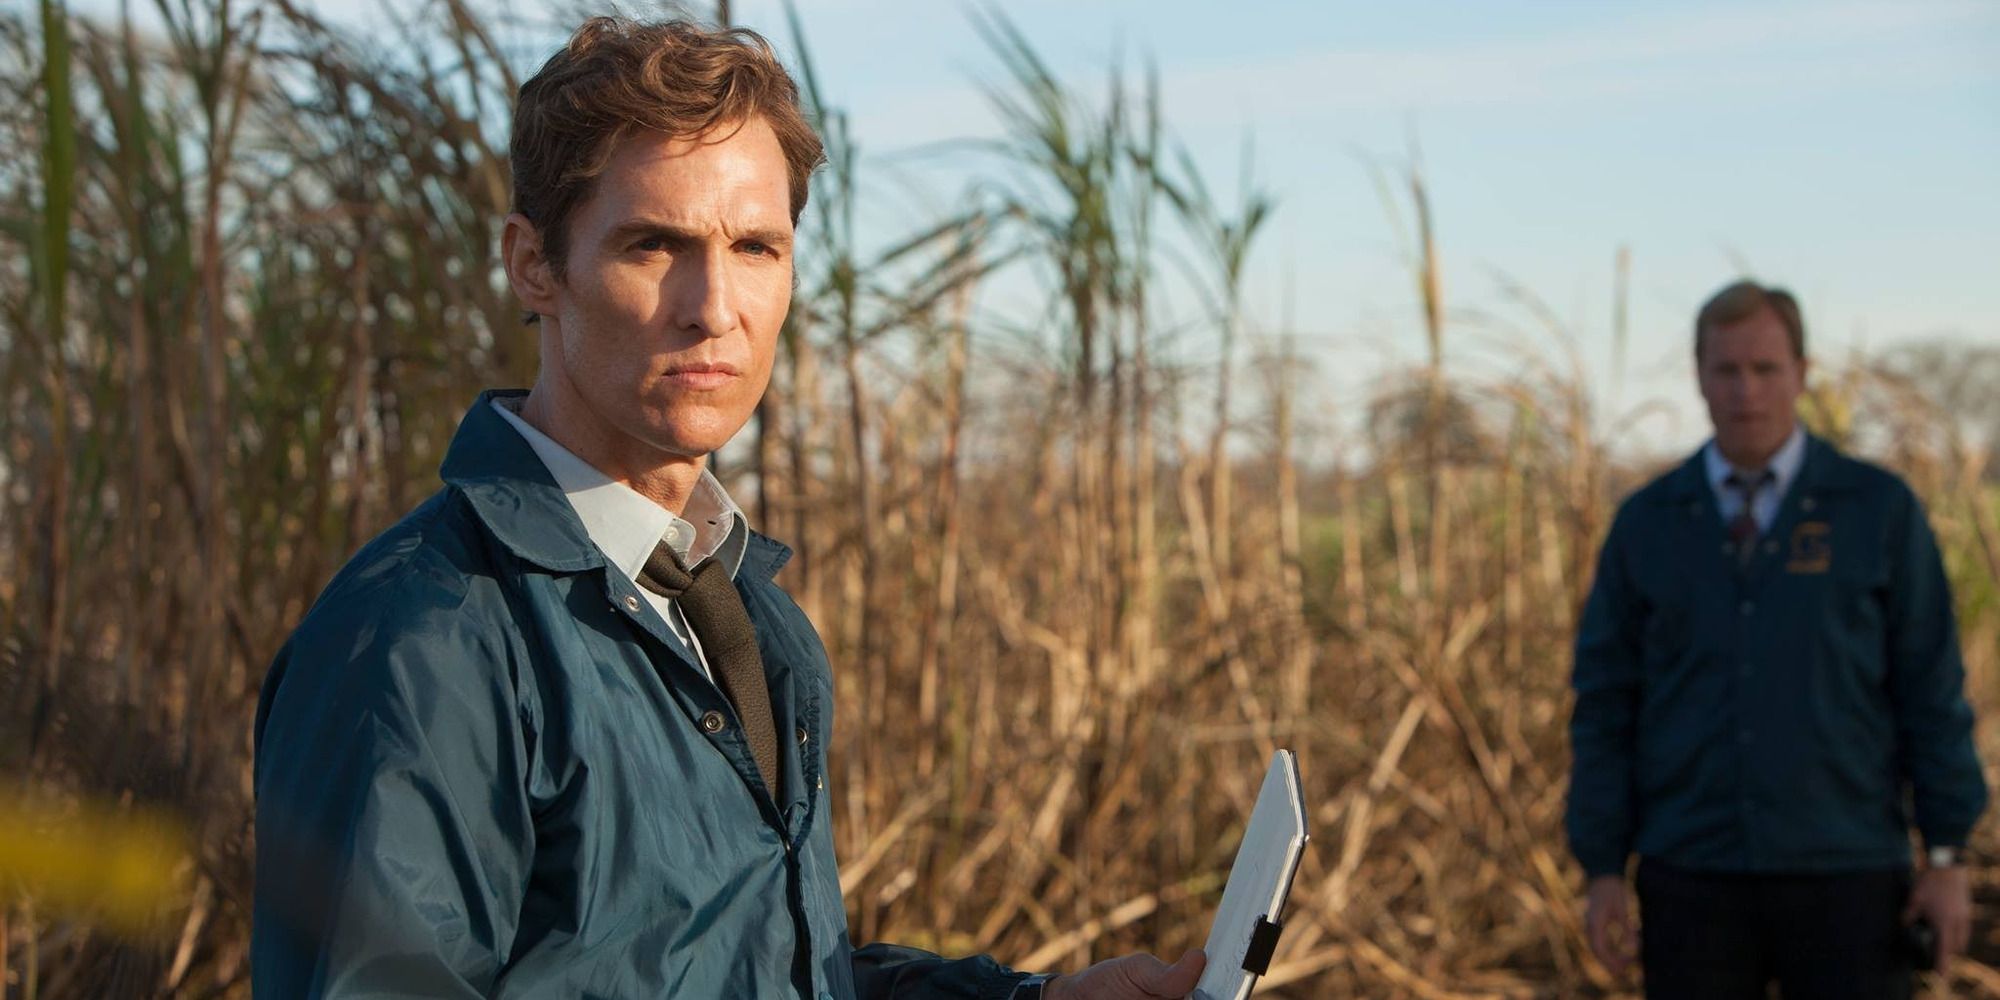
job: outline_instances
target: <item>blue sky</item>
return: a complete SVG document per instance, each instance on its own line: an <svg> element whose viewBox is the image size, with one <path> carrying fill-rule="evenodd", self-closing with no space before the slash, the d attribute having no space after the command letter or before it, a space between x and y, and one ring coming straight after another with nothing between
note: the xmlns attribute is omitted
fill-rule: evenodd
<svg viewBox="0 0 2000 1000"><path fill-rule="evenodd" d="M1632 318L1625 391L1606 411L1664 402L1642 439L1674 449L1703 433L1687 348L1691 311L1742 264L1801 293L1820 357L1935 335L2000 343L2000 2L1627 3L1355 2L1213 4L1020 0L1004 9L1065 78L1096 87L1116 53L1153 56L1161 70L1168 121L1225 191L1232 191L1243 138L1254 138L1258 179L1281 203L1251 268L1260 328L1275 331L1288 315L1337 401L1386 363L1422 356L1413 287L1399 267L1397 239L1358 152L1401 164L1414 133L1433 194L1448 300L1467 321L1447 331L1459 367L1492 371L1514 364L1498 333L1470 317L1506 307L1495 276L1501 272L1536 292L1571 326L1588 369L1610 383L1613 258L1620 244L1632 249ZM994 130L976 82L999 75L962 5L824 0L801 7L822 84L852 113L862 148L914 174L895 154L932 141ZM737 0L736 19L786 39L775 1ZM933 176L940 202L949 203L951 177Z"/></svg>
<svg viewBox="0 0 2000 1000"><path fill-rule="evenodd" d="M1168 127L1194 151L1217 192L1234 192L1243 141L1254 141L1257 179L1280 203L1251 262L1252 327L1267 334L1289 324L1322 373L1324 404L1337 409L1385 364L1417 361L1423 350L1413 287L1399 263L1398 241L1362 159L1403 164L1415 136L1432 192L1448 299L1460 321L1446 333L1455 367L1485 374L1515 365L1515 345L1475 316L1507 309L1498 274L1534 290L1571 328L1587 370L1612 385L1610 318L1614 253L1628 245L1632 258L1631 348L1611 414L1647 402L1665 404L1640 439L1666 449L1693 443L1704 432L1688 359L1688 316L1742 265L1802 294L1817 356L1935 336L2000 343L2000 0L1848 0L1650 3L1333 0L1223 4L1162 0L1017 0L999 5L1064 79L1099 92L1115 55L1134 67L1150 55L1160 68ZM979 85L1002 75L964 3L909 0L799 0L807 37L828 102L850 113L873 199L864 226L883 240L914 229L955 205L968 177L956 160L920 154L935 143L997 132ZM778 0L734 0L736 22L763 31L789 58L793 45ZM344 19L376 9L369 0L319 0L316 6ZM1537 334L1528 346L1557 351L1557 341Z"/></svg>

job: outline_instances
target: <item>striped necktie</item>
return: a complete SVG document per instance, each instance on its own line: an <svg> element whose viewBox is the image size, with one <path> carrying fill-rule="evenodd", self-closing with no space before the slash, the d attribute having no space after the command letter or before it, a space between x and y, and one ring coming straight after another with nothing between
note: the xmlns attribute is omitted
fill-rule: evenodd
<svg viewBox="0 0 2000 1000"><path fill-rule="evenodd" d="M1739 499L1739 510L1729 525L1729 536L1740 566L1747 566L1755 549L1755 543L1760 532L1754 509L1758 495L1775 481L1775 476L1769 469L1753 476L1737 472L1730 473L1723 482L1735 491Z"/></svg>

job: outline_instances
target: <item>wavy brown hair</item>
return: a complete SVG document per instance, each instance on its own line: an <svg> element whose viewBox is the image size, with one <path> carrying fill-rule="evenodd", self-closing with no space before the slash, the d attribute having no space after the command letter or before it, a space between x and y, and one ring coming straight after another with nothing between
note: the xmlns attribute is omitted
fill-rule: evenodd
<svg viewBox="0 0 2000 1000"><path fill-rule="evenodd" d="M514 207L541 232L544 256L559 281L565 275L568 219L586 199L622 137L642 128L680 139L727 134L755 116L764 119L775 133L787 163L792 222L796 223L807 201L809 175L824 159L823 145L800 108L798 88L763 37L747 29L710 30L683 20L644 22L610 16L588 19L519 91L510 142Z"/></svg>

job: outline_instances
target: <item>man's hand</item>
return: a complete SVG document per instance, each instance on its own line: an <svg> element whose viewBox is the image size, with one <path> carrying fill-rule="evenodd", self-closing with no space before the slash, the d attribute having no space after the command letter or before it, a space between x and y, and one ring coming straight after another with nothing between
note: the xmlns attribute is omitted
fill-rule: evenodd
<svg viewBox="0 0 2000 1000"><path fill-rule="evenodd" d="M1904 923L1910 923L1921 917L1929 922L1936 932L1935 969L1945 973L1950 956L1963 953L1969 941L1971 917L1969 878L1964 864L1924 869L1919 873L1903 915Z"/></svg>
<svg viewBox="0 0 2000 1000"><path fill-rule="evenodd" d="M1079 973L1061 975L1049 981L1044 988L1044 1000L1156 1000L1160 998L1182 998L1192 991L1198 981L1206 962L1204 953L1197 949L1189 951L1171 966L1151 955L1135 954L1100 962Z"/></svg>
<svg viewBox="0 0 2000 1000"><path fill-rule="evenodd" d="M1632 919L1630 893L1623 876L1610 875L1593 878L1588 887L1586 925L1590 946L1594 955L1615 976L1621 976L1638 958L1639 930Z"/></svg>

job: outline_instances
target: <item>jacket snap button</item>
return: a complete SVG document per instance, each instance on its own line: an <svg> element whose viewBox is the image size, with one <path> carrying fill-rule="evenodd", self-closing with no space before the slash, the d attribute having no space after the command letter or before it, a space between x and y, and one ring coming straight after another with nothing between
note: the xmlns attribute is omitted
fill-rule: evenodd
<svg viewBox="0 0 2000 1000"><path fill-rule="evenodd" d="M796 729L795 734L797 742L802 746L807 744L809 736L806 730L802 727Z"/></svg>
<svg viewBox="0 0 2000 1000"><path fill-rule="evenodd" d="M626 609L631 612L637 612L639 609L639 599L634 595L627 594L624 598L623 602Z"/></svg>
<svg viewBox="0 0 2000 1000"><path fill-rule="evenodd" d="M705 713L701 719L701 726L704 731L709 734L719 733L725 726L725 720L720 712L711 710Z"/></svg>

